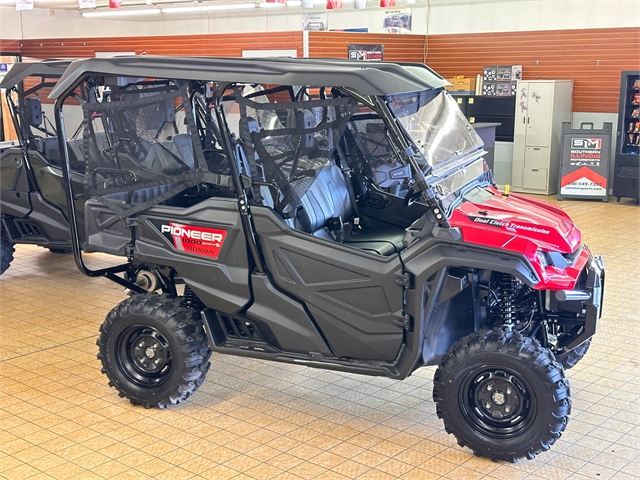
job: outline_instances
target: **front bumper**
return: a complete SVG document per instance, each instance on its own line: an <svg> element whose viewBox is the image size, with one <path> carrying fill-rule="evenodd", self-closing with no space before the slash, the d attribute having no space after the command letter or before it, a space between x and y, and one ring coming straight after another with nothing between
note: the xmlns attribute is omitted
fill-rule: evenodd
<svg viewBox="0 0 640 480"><path fill-rule="evenodd" d="M591 299L587 303L587 317L592 317L596 323L601 318L604 293L605 272L604 261L602 257L598 255L593 257L588 268L588 274L586 287L586 291L591 294Z"/></svg>
<svg viewBox="0 0 640 480"><path fill-rule="evenodd" d="M567 298L567 301L558 301L557 304L560 310L576 311L576 307L585 314L581 319L584 323L578 334L574 336L568 344L563 348L567 351L571 350L583 343L594 335L597 331L598 323L601 317L604 293L605 275L605 271L604 262L601 256L597 255L590 257L586 270L586 277L580 284L580 289L572 291L560 291L556 292L556 299ZM571 298L577 298L582 296L583 300L568 300Z"/></svg>

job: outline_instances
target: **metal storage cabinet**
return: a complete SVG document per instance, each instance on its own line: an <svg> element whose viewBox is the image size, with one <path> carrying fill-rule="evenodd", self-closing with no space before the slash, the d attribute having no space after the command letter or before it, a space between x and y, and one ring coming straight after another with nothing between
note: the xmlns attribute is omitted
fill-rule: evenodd
<svg viewBox="0 0 640 480"><path fill-rule="evenodd" d="M621 197L640 198L640 71L623 71L621 77L620 101L615 159L613 186L613 193L619 203Z"/></svg>
<svg viewBox="0 0 640 480"><path fill-rule="evenodd" d="M557 193L560 153L562 122L571 122L573 80L535 80L535 81L517 81L512 182L512 189L517 192L531 193L548 195Z"/></svg>

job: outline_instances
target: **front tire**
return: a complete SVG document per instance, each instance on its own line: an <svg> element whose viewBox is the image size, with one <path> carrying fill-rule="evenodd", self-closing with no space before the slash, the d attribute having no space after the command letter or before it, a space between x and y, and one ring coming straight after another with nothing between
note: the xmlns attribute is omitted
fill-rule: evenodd
<svg viewBox="0 0 640 480"><path fill-rule="evenodd" d="M130 399L131 403L151 407L163 408L180 403L192 395L203 382L210 365L209 360L210 352L201 322L195 319L192 314L175 300L163 295L145 294L132 296L119 304L108 314L100 329L101 333L97 341L99 348L98 358L102 363L102 371L109 379L109 385L117 389L120 396Z"/></svg>
<svg viewBox="0 0 640 480"><path fill-rule="evenodd" d="M567 370L573 367L584 357L588 350L592 341L589 339L572 350L561 354L555 355L556 361L560 363L566 371Z"/></svg>
<svg viewBox="0 0 640 480"><path fill-rule="evenodd" d="M0 227L0 275L2 275L9 267L14 257L13 255L15 251L14 245L10 242L4 230L4 228Z"/></svg>
<svg viewBox="0 0 640 480"><path fill-rule="evenodd" d="M542 348L537 340L514 333L495 330L488 332L476 332L456 342L444 356L435 374L433 397L436 403L438 417L443 419L446 431L456 437L459 445L468 447L477 455L490 458L495 461L504 460L514 462L521 458L534 458L536 454L546 450L560 437L566 426L571 406L569 386L562 368L547 349Z"/></svg>

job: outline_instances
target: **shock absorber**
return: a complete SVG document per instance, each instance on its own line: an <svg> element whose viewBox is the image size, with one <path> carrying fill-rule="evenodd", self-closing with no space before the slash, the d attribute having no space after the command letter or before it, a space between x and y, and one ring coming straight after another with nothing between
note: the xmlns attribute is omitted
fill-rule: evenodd
<svg viewBox="0 0 640 480"><path fill-rule="evenodd" d="M184 306L188 308L192 308L195 310L199 311L204 309L204 306L199 298L187 284L185 286L183 297L183 302Z"/></svg>
<svg viewBox="0 0 640 480"><path fill-rule="evenodd" d="M497 296L497 302L492 312L496 322L503 326L511 328L516 324L516 308L517 282L513 275L502 273L498 273L494 286Z"/></svg>

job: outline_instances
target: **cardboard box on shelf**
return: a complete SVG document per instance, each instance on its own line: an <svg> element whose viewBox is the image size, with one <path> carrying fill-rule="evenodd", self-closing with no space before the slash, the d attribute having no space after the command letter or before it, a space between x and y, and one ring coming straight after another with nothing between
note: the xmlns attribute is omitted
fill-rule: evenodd
<svg viewBox="0 0 640 480"><path fill-rule="evenodd" d="M476 78L466 78L463 76L455 76L457 77L446 79L453 85L446 87L446 89L453 92L475 92L476 84Z"/></svg>

